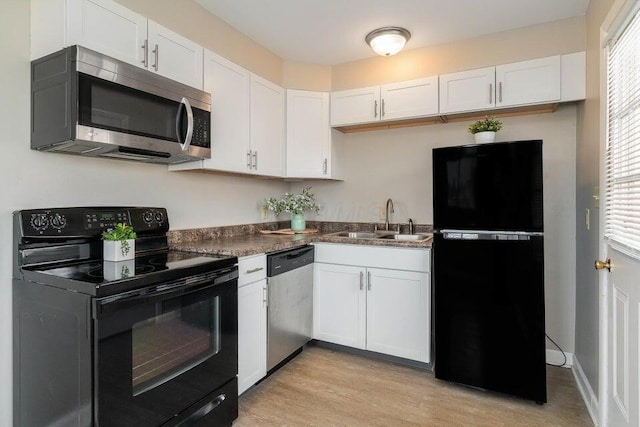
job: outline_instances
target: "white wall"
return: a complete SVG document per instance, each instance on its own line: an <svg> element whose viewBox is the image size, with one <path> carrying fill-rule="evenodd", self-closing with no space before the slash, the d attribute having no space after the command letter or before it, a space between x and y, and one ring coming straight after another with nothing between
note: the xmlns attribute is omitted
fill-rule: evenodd
<svg viewBox="0 0 640 427"><path fill-rule="evenodd" d="M433 224L431 148L472 143L472 137L467 131L468 121L408 128L348 134L344 136L344 182L329 182L297 183L293 189L297 191L304 186L312 185L312 189L323 208L317 219L332 221L356 221L371 222L379 220L379 211L390 197L394 200L395 213L391 215L391 222L406 222L410 216L418 223ZM543 139L544 177L546 331L565 351L574 352L575 300L575 168L577 109L575 105L561 106L555 113L503 118L504 128L497 136L498 141L533 139ZM547 348L554 348L548 342ZM508 342L504 349L508 352Z"/></svg>
<svg viewBox="0 0 640 427"><path fill-rule="evenodd" d="M29 33L29 0L3 0L0 16L0 144L0 232L3 242L0 246L0 381L0 426L9 426L11 422L12 394L12 320L11 303L12 253L12 210L52 206L101 205L143 205L166 206L173 229L261 222L260 204L265 196L278 196L288 189L288 184L279 181L227 176L173 172L169 172L165 166L101 159L92 159L60 154L42 153L30 150L29 141L30 104Z"/></svg>

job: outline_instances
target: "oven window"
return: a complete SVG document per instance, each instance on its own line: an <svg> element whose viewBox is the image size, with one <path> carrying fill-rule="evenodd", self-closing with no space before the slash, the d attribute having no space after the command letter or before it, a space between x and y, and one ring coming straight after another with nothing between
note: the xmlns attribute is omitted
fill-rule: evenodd
<svg viewBox="0 0 640 427"><path fill-rule="evenodd" d="M133 395L136 396L167 382L204 361L220 351L221 341L220 302L218 297L213 297L206 300L197 302L190 305L168 308L162 303L156 303L156 316L133 324L132 329L132 383Z"/></svg>

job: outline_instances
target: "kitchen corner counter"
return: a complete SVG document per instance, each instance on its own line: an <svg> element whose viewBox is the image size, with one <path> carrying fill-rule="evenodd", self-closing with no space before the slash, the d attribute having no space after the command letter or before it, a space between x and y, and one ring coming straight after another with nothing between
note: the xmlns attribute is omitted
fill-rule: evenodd
<svg viewBox="0 0 640 427"><path fill-rule="evenodd" d="M353 238L330 235L338 231L352 229L359 229L357 225L351 224L339 224L333 223L328 226L324 223L313 224L313 228L317 228L322 231L317 234L306 234L288 235L260 234L259 229L270 229L285 228L277 223L271 223L264 227L258 227L258 225L219 227L206 229L180 230L170 232L169 247L174 250L221 256L236 256L240 257L263 253L274 252L292 248L315 242L390 247L415 248L430 249L432 244L432 240L412 241L401 241L385 239L371 239Z"/></svg>

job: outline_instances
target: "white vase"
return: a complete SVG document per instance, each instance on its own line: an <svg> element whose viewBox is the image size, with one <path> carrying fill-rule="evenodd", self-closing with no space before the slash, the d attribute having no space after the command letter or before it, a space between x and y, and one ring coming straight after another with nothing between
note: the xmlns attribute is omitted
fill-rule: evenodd
<svg viewBox="0 0 640 427"><path fill-rule="evenodd" d="M119 261L130 260L135 258L135 239L127 239L129 240L115 241L111 241L107 240L103 241L103 259L106 261Z"/></svg>
<svg viewBox="0 0 640 427"><path fill-rule="evenodd" d="M126 279L135 276L135 260L129 260L125 261L116 262L112 261L103 261L103 276L105 280L109 281Z"/></svg>
<svg viewBox="0 0 640 427"><path fill-rule="evenodd" d="M495 141L496 132L494 131L486 131L482 132L478 132L474 134L475 141L477 144L486 143L490 143Z"/></svg>

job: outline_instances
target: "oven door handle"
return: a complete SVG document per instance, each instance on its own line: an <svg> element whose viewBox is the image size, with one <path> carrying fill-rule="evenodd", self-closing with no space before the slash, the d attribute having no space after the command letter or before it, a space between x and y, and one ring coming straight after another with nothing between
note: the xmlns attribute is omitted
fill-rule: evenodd
<svg viewBox="0 0 640 427"><path fill-rule="evenodd" d="M213 274L202 275L201 279L188 278L167 284L163 284L107 297L99 298L95 300L95 312L97 318L110 313L144 304L152 303L161 300L166 300L206 290L237 279L238 275L237 268L233 268L219 271Z"/></svg>

